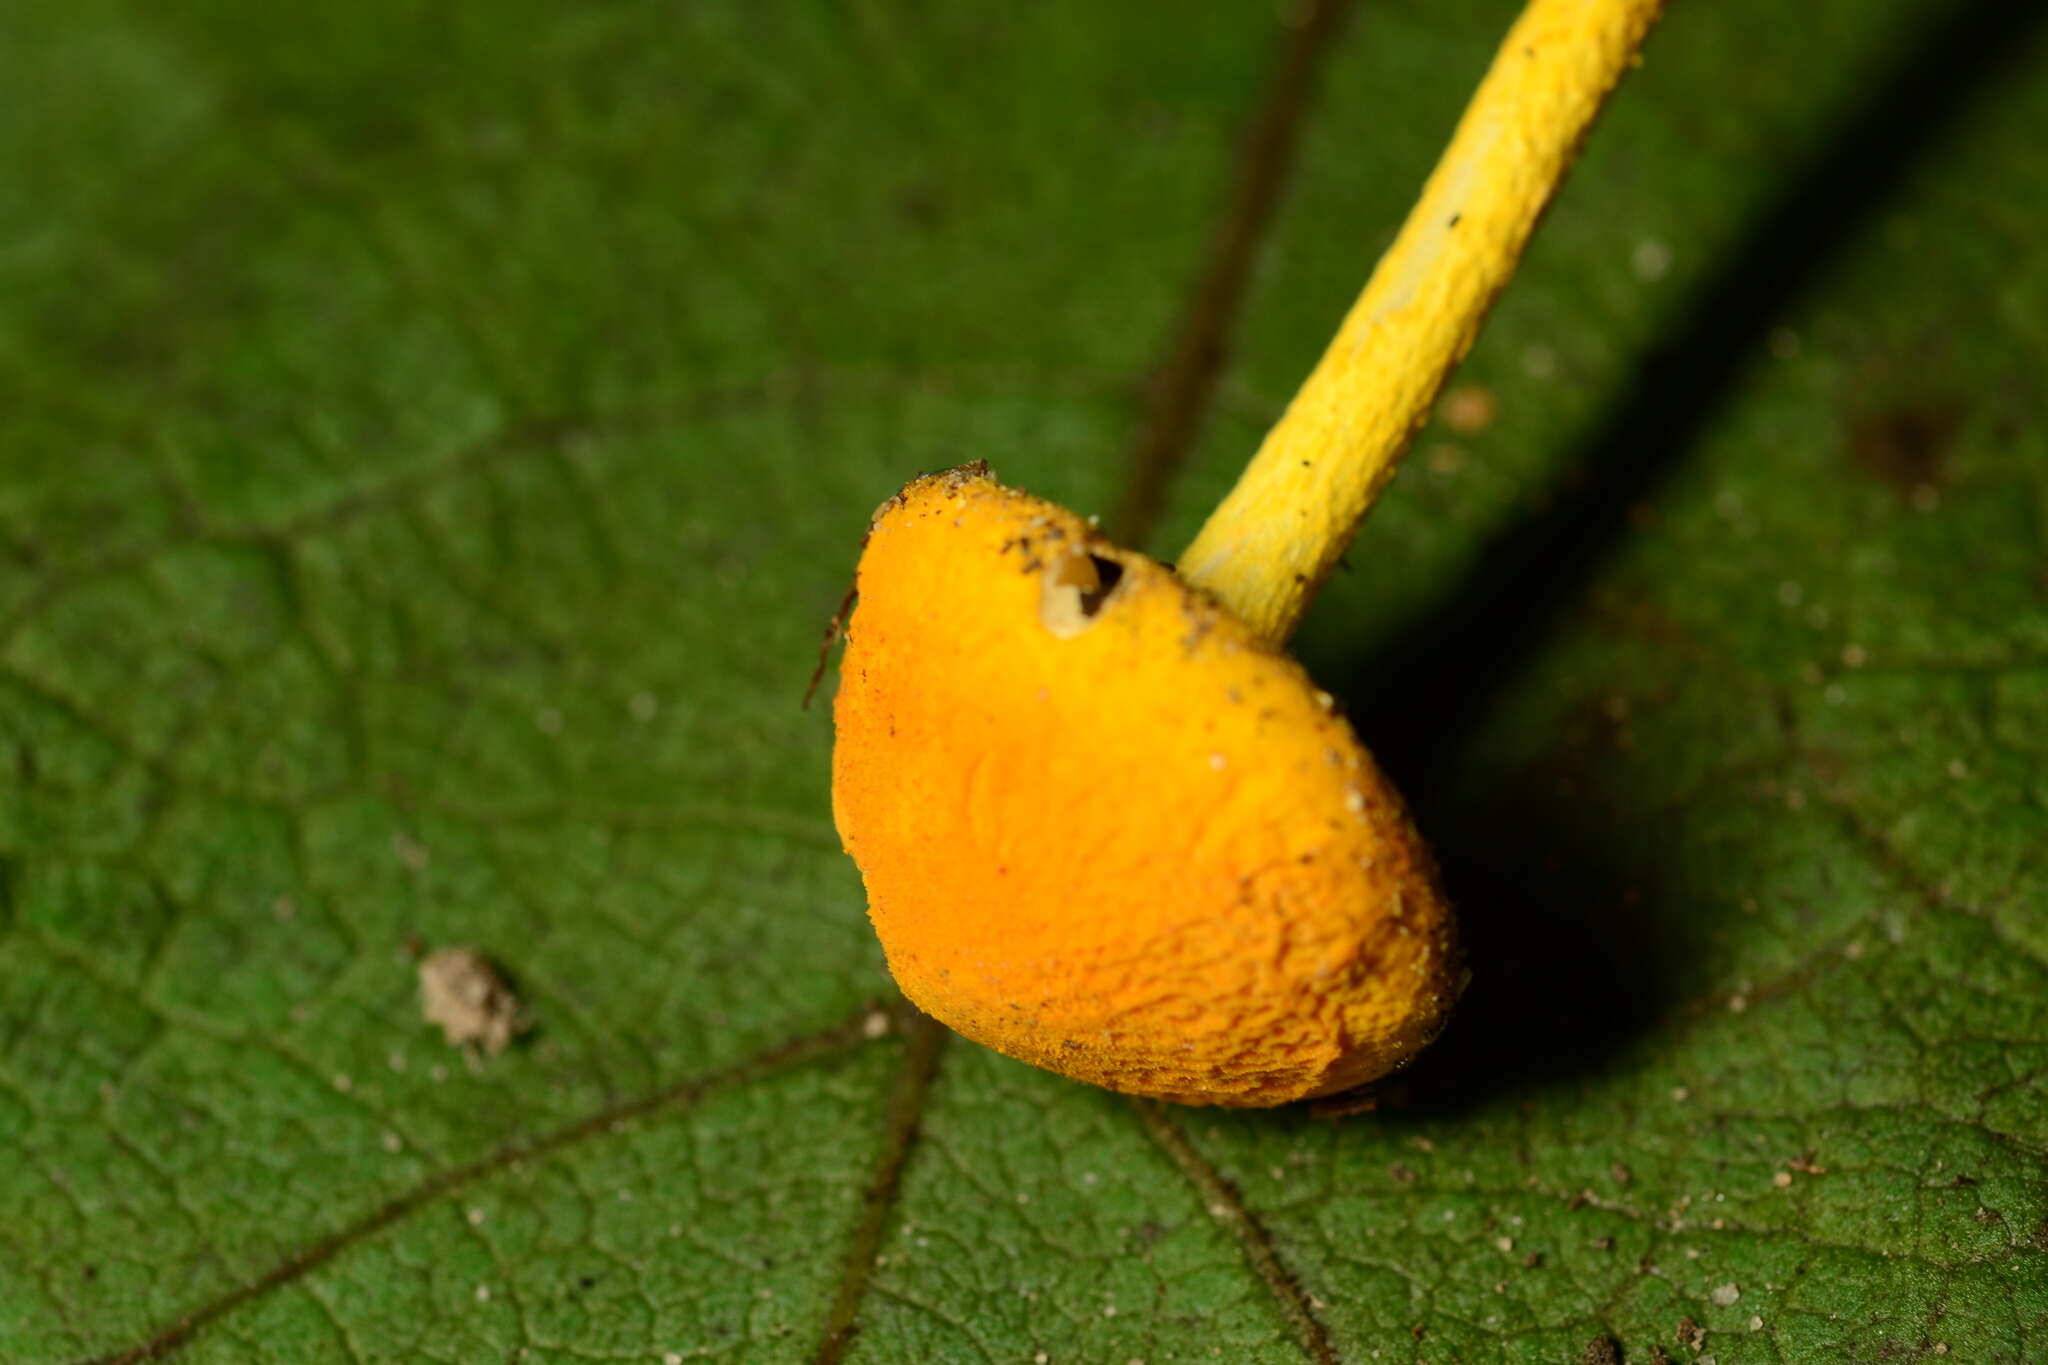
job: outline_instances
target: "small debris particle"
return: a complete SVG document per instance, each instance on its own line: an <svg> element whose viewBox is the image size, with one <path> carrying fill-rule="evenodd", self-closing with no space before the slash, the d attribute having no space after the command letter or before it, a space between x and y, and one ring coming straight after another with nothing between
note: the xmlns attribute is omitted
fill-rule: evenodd
<svg viewBox="0 0 2048 1365"><path fill-rule="evenodd" d="M1614 1340L1606 1336L1599 1336L1587 1342L1581 1357L1582 1365L1621 1365L1621 1358L1618 1347Z"/></svg>
<svg viewBox="0 0 2048 1365"><path fill-rule="evenodd" d="M1412 1184L1417 1180L1416 1172L1397 1161L1388 1168L1389 1175L1398 1182L1404 1184Z"/></svg>
<svg viewBox="0 0 2048 1365"><path fill-rule="evenodd" d="M478 1284L475 1289L474 1296L477 1302L481 1303L488 1302L491 1297L491 1291L488 1284Z"/></svg>
<svg viewBox="0 0 2048 1365"><path fill-rule="evenodd" d="M872 1040L885 1036L890 1032L891 1024L890 1017L886 1011L876 1010L865 1016L862 1026L863 1037Z"/></svg>
<svg viewBox="0 0 2048 1365"><path fill-rule="evenodd" d="M663 1365L682 1365L683 1357L679 1352L670 1351L665 1353L663 1357Z"/></svg>
<svg viewBox="0 0 2048 1365"><path fill-rule="evenodd" d="M422 960L418 968L422 1012L427 1022L440 1026L449 1045L465 1047L479 1045L491 1055L502 1051L520 1029L518 1001L505 981L485 958L468 948L454 947L439 949Z"/></svg>
<svg viewBox="0 0 2048 1365"><path fill-rule="evenodd" d="M1596 1250L1605 1251L1612 1251L1615 1245L1615 1239L1610 1236L1603 1236L1593 1240L1592 1245Z"/></svg>
<svg viewBox="0 0 2048 1365"><path fill-rule="evenodd" d="M1932 1348L1932 1353L1937 1356L1946 1356L1949 1351L1949 1347L1947 1343L1943 1342L1936 1342Z"/></svg>
<svg viewBox="0 0 2048 1365"><path fill-rule="evenodd" d="M1811 1175L1821 1175L1826 1173L1827 1168L1815 1163L1814 1159L1817 1153L1813 1151L1807 1151L1784 1163L1790 1170Z"/></svg>
<svg viewBox="0 0 2048 1365"><path fill-rule="evenodd" d="M332 1079L333 1088L337 1091L345 1094L351 1092L354 1084L352 1078L347 1073L337 1073Z"/></svg>
<svg viewBox="0 0 2048 1365"><path fill-rule="evenodd" d="M1647 1365L1673 1365L1672 1359L1660 1344L1651 1346L1651 1354Z"/></svg>
<svg viewBox="0 0 2048 1365"><path fill-rule="evenodd" d="M398 833L393 835L392 846L394 854L405 867L414 872L422 871L429 863L429 854L425 847L404 833Z"/></svg>
<svg viewBox="0 0 2048 1365"><path fill-rule="evenodd" d="M1683 1103L1690 1099L1690 1092L1688 1088L1683 1086L1673 1087L1670 1098L1676 1103Z"/></svg>
<svg viewBox="0 0 2048 1365"><path fill-rule="evenodd" d="M1497 1281L1493 1286L1493 1290L1496 1294L1505 1295L1507 1288L1505 1281Z"/></svg>
<svg viewBox="0 0 2048 1365"><path fill-rule="evenodd" d="M1740 1291L1737 1285L1730 1283L1715 1287L1710 1296L1712 1302L1719 1306L1729 1306L1737 1302L1740 1296Z"/></svg>
<svg viewBox="0 0 2048 1365"><path fill-rule="evenodd" d="M1420 1136L1415 1136L1410 1139L1411 1144L1417 1149L1426 1153L1434 1151L1435 1145L1433 1141L1426 1137Z"/></svg>
<svg viewBox="0 0 2048 1365"><path fill-rule="evenodd" d="M1749 1329L1753 1332L1761 1330L1764 1325L1763 1319L1758 1315L1753 1315L1749 1321Z"/></svg>
<svg viewBox="0 0 2048 1365"><path fill-rule="evenodd" d="M1050 1358L1048 1352L1040 1351L1033 1356L1034 1365L1049 1365Z"/></svg>
<svg viewBox="0 0 2048 1365"><path fill-rule="evenodd" d="M1525 1269L1532 1269L1539 1268L1544 1260L1541 1252L1530 1252L1523 1259L1522 1264Z"/></svg>
<svg viewBox="0 0 2048 1365"><path fill-rule="evenodd" d="M1953 779L1961 779L1967 776L1968 770L1966 763L1960 757L1949 761L1946 769L1948 776Z"/></svg>
<svg viewBox="0 0 2048 1365"><path fill-rule="evenodd" d="M1440 412L1446 426L1458 435L1472 435L1483 431L1492 425L1499 415L1500 404L1497 394L1482 385L1466 384L1452 388L1441 401Z"/></svg>
<svg viewBox="0 0 2048 1365"><path fill-rule="evenodd" d="M408 1060L403 1052L395 1050L388 1055L387 1064L392 1072L402 1074L408 1069Z"/></svg>
<svg viewBox="0 0 2048 1365"><path fill-rule="evenodd" d="M395 1154L403 1150L404 1144L402 1139L396 1132L386 1131L381 1135L380 1144L386 1152Z"/></svg>
<svg viewBox="0 0 2048 1365"><path fill-rule="evenodd" d="M1890 487L1916 509L1924 489L1931 503L1939 500L1937 484L1954 441L1962 426L1963 412L1954 402L1936 401L1865 414L1850 422L1848 453L1865 472Z"/></svg>
<svg viewBox="0 0 2048 1365"><path fill-rule="evenodd" d="M1868 660L1868 654L1865 648L1859 644L1852 643L1844 647L1841 656L1843 664L1850 668L1861 668Z"/></svg>
<svg viewBox="0 0 2048 1365"><path fill-rule="evenodd" d="M1347 808L1355 814L1362 814L1366 806L1365 798L1362 792L1356 789L1347 790L1346 800Z"/></svg>
<svg viewBox="0 0 2048 1365"><path fill-rule="evenodd" d="M1508 1252L1512 1250L1514 1246L1514 1242L1511 1237L1503 1236L1496 1239L1495 1245L1500 1252Z"/></svg>
<svg viewBox="0 0 2048 1365"><path fill-rule="evenodd" d="M1594 1199L1593 1192L1589 1189L1583 1189L1570 1197L1566 1202L1566 1211L1572 1212L1584 1207Z"/></svg>
<svg viewBox="0 0 2048 1365"><path fill-rule="evenodd" d="M1774 1186L1781 1189L1789 1187L1793 1182L1793 1175L1788 1171L1779 1171L1771 1178Z"/></svg>
<svg viewBox="0 0 2048 1365"><path fill-rule="evenodd" d="M1729 1012L1739 1014L1747 1011L1749 1000L1746 995L1738 993L1731 996L1728 1003Z"/></svg>
<svg viewBox="0 0 2048 1365"><path fill-rule="evenodd" d="M1691 1315L1681 1317L1674 1330L1674 1340L1677 1344L1690 1350L1697 1351L1703 1346L1706 1336L1705 1330Z"/></svg>
<svg viewBox="0 0 2048 1365"><path fill-rule="evenodd" d="M1857 960L1863 957L1865 951L1865 945L1859 941L1852 941L1843 947L1843 955L1850 960Z"/></svg>
<svg viewBox="0 0 2048 1365"><path fill-rule="evenodd" d="M1106 1304L1102 1310L1102 1315L1107 1318L1112 1318L1116 1316L1118 1312L1118 1307L1114 1304Z"/></svg>
<svg viewBox="0 0 2048 1365"><path fill-rule="evenodd" d="M1609 1172L1611 1179L1617 1183L1625 1185L1632 1181L1632 1173L1629 1167L1620 1161L1616 1161L1610 1164Z"/></svg>
<svg viewBox="0 0 2048 1365"><path fill-rule="evenodd" d="M1631 255L1631 269L1638 279L1652 284L1662 279L1668 274L1672 261L1672 248L1657 238L1645 238L1637 244Z"/></svg>
<svg viewBox="0 0 2048 1365"><path fill-rule="evenodd" d="M481 1207L472 1207L467 1210L465 1216L468 1223L473 1226L481 1225L486 1219L486 1212Z"/></svg>

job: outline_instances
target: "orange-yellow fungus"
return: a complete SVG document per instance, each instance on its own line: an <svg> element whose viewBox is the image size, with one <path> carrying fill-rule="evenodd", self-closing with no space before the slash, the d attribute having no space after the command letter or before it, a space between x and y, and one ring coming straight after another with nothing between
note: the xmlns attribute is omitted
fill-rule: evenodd
<svg viewBox="0 0 2048 1365"><path fill-rule="evenodd" d="M876 513L857 573L857 599L835 707L834 805L839 831L865 878L873 921L904 993L939 1021L1006 1054L1113 1089L1190 1103L1257 1106L1338 1093L1384 1074L1430 1041L1462 985L1449 911L1402 804L1344 721L1281 648L1473 339L1599 110L1657 16L1662 0L1532 0L1509 34L1414 211L1302 391L1173 570L1107 541L1067 510L997 484L979 464L914 481Z"/></svg>
<svg viewBox="0 0 2048 1365"><path fill-rule="evenodd" d="M1459 988L1451 918L1403 805L1345 722L1297 664L1165 567L1107 541L1071 511L998 485L980 466L916 480L877 512L862 559L835 709L834 816L866 883L871 915L897 981L914 1004L961 1033L1014 1057L1112 1089L1191 1103L1267 1105L1340 1091L1386 1073L1433 1037Z"/></svg>

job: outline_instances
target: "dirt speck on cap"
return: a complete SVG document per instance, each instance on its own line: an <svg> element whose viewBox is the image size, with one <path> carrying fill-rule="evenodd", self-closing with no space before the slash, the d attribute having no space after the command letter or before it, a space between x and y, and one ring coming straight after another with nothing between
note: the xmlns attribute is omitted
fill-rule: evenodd
<svg viewBox="0 0 2048 1365"><path fill-rule="evenodd" d="M479 1048L493 1055L502 1051L522 1028L518 999L504 978L485 957L466 947L441 948L421 959L418 969L422 1012L426 1021L440 1027L448 1044L466 1049Z"/></svg>

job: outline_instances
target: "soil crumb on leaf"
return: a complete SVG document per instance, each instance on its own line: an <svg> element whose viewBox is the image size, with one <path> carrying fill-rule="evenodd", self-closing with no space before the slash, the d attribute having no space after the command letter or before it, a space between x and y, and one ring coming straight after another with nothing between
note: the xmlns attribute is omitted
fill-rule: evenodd
<svg viewBox="0 0 2048 1365"><path fill-rule="evenodd" d="M437 950L422 959L418 967L422 1013L427 1022L440 1026L449 1045L498 1054L522 1028L518 999L506 981L487 959L469 948L451 947Z"/></svg>

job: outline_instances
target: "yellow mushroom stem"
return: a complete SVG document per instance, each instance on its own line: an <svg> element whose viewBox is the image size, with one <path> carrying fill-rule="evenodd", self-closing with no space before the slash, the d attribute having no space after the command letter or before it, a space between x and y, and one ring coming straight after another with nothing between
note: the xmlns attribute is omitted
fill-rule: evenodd
<svg viewBox="0 0 2048 1365"><path fill-rule="evenodd" d="M1606 97L1625 72L1662 7L1662 0L1532 0L1509 33L1414 209L1318 365L1238 481L1177 562L1184 580L1209 590L1265 640L1278 644L1287 639L1427 416L1447 375L1466 354L1489 307L1503 288Z"/></svg>
<svg viewBox="0 0 2048 1365"><path fill-rule="evenodd" d="M1414 213L1314 376L1175 572L1106 538L1075 513L999 484L980 463L914 480L876 511L857 571L857 596L835 704L833 815L867 888L870 915L897 982L920 1010L989 1047L1079 1080L1181 1103L1262 1106L1341 1093L1399 1067L1438 1033L1465 981L1452 916L1426 848L1395 791L1334 705L1281 646L1500 290L1590 121L1657 13L1654 0L1535 0L1515 28Z"/></svg>

